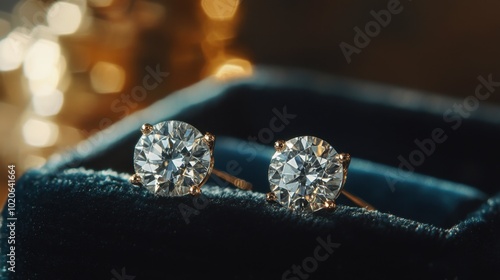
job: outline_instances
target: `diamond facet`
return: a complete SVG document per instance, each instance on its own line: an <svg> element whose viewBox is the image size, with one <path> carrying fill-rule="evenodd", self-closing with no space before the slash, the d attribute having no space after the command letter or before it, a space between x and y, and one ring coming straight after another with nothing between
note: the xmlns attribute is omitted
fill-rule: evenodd
<svg viewBox="0 0 500 280"><path fill-rule="evenodd" d="M275 195L275 200L284 206L296 211L303 212L317 211L323 208L327 208L330 202L333 202L339 196L344 179L344 168L339 158L335 149L325 141L319 138L311 136L301 136L289 140L284 143L284 147L276 151L271 160L268 173L271 190Z"/></svg>
<svg viewBox="0 0 500 280"><path fill-rule="evenodd" d="M204 139L204 135L192 125L178 121L166 121L154 125L149 133L143 135L135 146L134 159L134 166L136 174L140 176L142 185L147 189L156 194L164 196L182 196L190 193L190 188L194 186L199 186L211 172L213 166L212 151L208 142Z"/></svg>

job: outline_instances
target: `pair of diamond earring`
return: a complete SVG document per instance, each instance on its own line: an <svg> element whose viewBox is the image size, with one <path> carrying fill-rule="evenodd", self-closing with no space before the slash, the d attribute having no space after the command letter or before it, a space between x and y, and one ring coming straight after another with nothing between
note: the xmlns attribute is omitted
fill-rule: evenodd
<svg viewBox="0 0 500 280"><path fill-rule="evenodd" d="M180 121L170 120L153 125L145 123L141 128L142 135L135 147L134 158L134 164L135 174L131 176L130 182L135 185L143 187L157 195L168 196L201 195L201 188L212 174L226 181L243 190L252 190L252 184L246 181L214 168L214 156L215 136L209 133L202 134L199 130L189 124ZM335 202L341 193L359 206L371 210L375 210L370 204L344 190L350 159L350 154L339 153L327 142L319 138L311 136L301 136L285 141L280 140L275 143L275 153L271 160L268 175L271 191L267 195L266 199L271 202L276 202L294 211L303 212L313 212L324 208L333 209L337 206Z"/></svg>

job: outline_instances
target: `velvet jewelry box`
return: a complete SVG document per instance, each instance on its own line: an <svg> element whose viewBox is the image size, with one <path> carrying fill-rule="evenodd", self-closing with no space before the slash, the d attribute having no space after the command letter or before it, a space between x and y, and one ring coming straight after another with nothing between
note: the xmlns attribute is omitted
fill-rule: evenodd
<svg viewBox="0 0 500 280"><path fill-rule="evenodd" d="M43 168L29 171L21 177L16 186L15 273L9 271L8 215L4 208L1 233L2 279L358 279L480 279L486 275L500 275L500 197L498 191L500 128L500 109L479 100L476 107L467 100L454 99L382 85L344 79L303 71L266 68L260 67L251 77L223 83L209 79L171 95L142 111L128 117L66 153L54 156ZM133 152L143 123L157 123L166 120L179 120L192 124L202 132L211 132L217 137L215 148L215 167L251 182L254 191L243 191L212 177L204 186L200 197L160 197L129 183L128 178L133 172ZM353 156L345 189L369 202L379 210L371 211L357 207L341 195L334 211L323 210L310 214L298 214L265 200L269 187L267 174L275 140L311 134L327 141L338 151L349 153Z"/></svg>

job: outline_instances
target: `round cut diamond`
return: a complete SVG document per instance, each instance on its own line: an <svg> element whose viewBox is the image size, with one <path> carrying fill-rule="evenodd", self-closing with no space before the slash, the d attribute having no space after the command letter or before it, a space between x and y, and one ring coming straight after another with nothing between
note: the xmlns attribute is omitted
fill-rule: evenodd
<svg viewBox="0 0 500 280"><path fill-rule="evenodd" d="M271 190L275 195L277 202L293 210L304 212L316 211L326 207L325 202L330 201L334 201L339 196L343 183L345 171L342 164L338 158L336 150L330 144L319 138L311 136L301 136L286 141L284 147L274 154L271 161L268 174Z"/></svg>
<svg viewBox="0 0 500 280"><path fill-rule="evenodd" d="M150 132L142 136L135 147L134 158L134 166L136 174L140 176L142 185L149 190L159 195L168 196L180 196L189 194L191 186L199 186L210 172L213 165L212 158L212 152L209 145L204 139L204 135L190 124L178 121L165 121L157 124L153 126Z"/></svg>

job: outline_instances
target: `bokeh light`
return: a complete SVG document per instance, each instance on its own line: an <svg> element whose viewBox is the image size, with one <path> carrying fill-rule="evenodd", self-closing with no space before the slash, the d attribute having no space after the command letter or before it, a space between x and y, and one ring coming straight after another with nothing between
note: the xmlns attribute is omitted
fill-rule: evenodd
<svg viewBox="0 0 500 280"><path fill-rule="evenodd" d="M95 64L90 73L91 83L94 90L99 93L115 93L121 91L123 88L125 80L125 72L122 67L112 63L102 61Z"/></svg>
<svg viewBox="0 0 500 280"><path fill-rule="evenodd" d="M230 59L227 49L236 33L237 17L241 0L174 1L168 5L165 1L147 0L18 0L10 13L0 13L0 62L1 102L10 106L12 112L2 111L4 119L12 119L5 131L11 131L15 137L5 139L1 146L10 152L4 156L6 162L17 162L21 174L28 168L41 166L48 157L65 148L73 147L81 140L106 127L108 118L114 121L122 116L117 112L118 106L110 111L111 94L129 92L143 81L144 75L155 75L148 72L159 68L162 72L176 69L177 78L168 83L158 83L159 88L144 101L144 105L208 76L223 80L246 76L252 74L252 65L244 59ZM130 106L125 113L133 112L143 106Z"/></svg>
<svg viewBox="0 0 500 280"><path fill-rule="evenodd" d="M214 20L228 20L232 19L235 15L239 6L240 2L239 0L202 0L201 5L203 10L208 17Z"/></svg>
<svg viewBox="0 0 500 280"><path fill-rule="evenodd" d="M27 33L27 29L23 28L18 28L13 31L6 37L0 41L0 71L9 71L14 70L20 67L23 62L25 54L26 47L28 43L29 39Z"/></svg>
<svg viewBox="0 0 500 280"><path fill-rule="evenodd" d="M35 95L32 101L34 110L38 115L43 116L49 116L56 115L61 110L64 100L64 96L62 92L58 90L54 90L50 93L45 95Z"/></svg>
<svg viewBox="0 0 500 280"><path fill-rule="evenodd" d="M55 2L50 8L47 13L46 20L47 18L47 23L51 31L55 34L62 35L66 35L71 34L77 31L81 24L84 12L81 7L75 4L61 1L62 2Z"/></svg>
<svg viewBox="0 0 500 280"><path fill-rule="evenodd" d="M48 95L52 93L57 87L60 79L60 75L58 70L56 67L52 67L54 68L50 69L47 76L42 78L43 79L29 79L28 82L29 88L32 95L37 96L44 95Z"/></svg>
<svg viewBox="0 0 500 280"><path fill-rule="evenodd" d="M38 39L28 50L25 58L23 67L25 76L30 79L40 80L46 78L53 73L53 68L56 67L60 59L60 54L61 52L59 44L51 40L43 39Z"/></svg>
<svg viewBox="0 0 500 280"><path fill-rule="evenodd" d="M59 132L58 126L52 122L45 120L30 118L24 124L22 128L22 132L24 140L27 144L36 147L49 147L55 144L57 140Z"/></svg>
<svg viewBox="0 0 500 280"><path fill-rule="evenodd" d="M215 73L215 77L219 80L225 81L231 79L244 77L252 75L253 70L252 65L249 61L242 59L230 59L217 69Z"/></svg>

